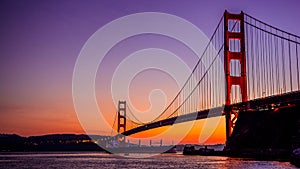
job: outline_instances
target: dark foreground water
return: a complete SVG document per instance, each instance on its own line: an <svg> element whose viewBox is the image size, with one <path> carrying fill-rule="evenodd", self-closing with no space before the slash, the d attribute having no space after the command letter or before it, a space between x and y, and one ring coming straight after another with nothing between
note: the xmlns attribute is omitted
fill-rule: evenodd
<svg viewBox="0 0 300 169"><path fill-rule="evenodd" d="M111 169L116 168L177 168L233 168L239 169L250 168L268 168L272 169L281 168L296 168L288 162L266 161L256 161L247 159L207 156L186 156L179 154L164 154L146 158L130 158L96 152L88 152L84 153L80 152L66 152L56 153L50 152L52 153L0 153L0 168L70 168L74 169L81 168L107 168Z"/></svg>

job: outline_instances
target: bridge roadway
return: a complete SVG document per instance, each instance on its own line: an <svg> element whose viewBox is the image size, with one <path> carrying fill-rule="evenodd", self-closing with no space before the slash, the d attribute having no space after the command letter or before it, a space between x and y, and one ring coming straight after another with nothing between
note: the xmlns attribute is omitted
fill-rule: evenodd
<svg viewBox="0 0 300 169"><path fill-rule="evenodd" d="M220 116L224 115L223 112L224 110L232 108L242 110L257 110L257 111L266 109L270 108L270 106L276 107L287 106L290 104L300 104L300 91L295 91L293 92L286 93L284 94L280 94L272 96L251 100L247 102L244 102L233 104L231 106L211 108L212 109L203 110L195 112L170 118L155 122L143 125L129 130L124 132L119 135L115 136L117 137L121 135L123 135L127 136L148 130L161 127L190 121L208 118Z"/></svg>

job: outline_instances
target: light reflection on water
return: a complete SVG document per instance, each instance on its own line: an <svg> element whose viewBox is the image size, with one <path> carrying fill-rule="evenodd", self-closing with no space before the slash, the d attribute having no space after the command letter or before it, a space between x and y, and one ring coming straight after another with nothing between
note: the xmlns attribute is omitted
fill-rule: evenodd
<svg viewBox="0 0 300 169"><path fill-rule="evenodd" d="M81 168L110 168L108 169L117 168L231 168L237 169L244 168L292 168L296 168L288 162L266 161L257 161L246 159L222 157L206 156L186 156L179 154L164 154L147 158L138 158L140 159L133 158L119 157L121 156L95 152L58 152L42 153L0 153L0 168L70 168L74 169Z"/></svg>

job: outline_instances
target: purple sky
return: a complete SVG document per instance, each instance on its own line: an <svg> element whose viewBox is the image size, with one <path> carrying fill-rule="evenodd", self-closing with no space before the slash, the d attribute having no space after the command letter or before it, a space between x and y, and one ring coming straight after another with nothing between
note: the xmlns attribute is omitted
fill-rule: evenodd
<svg viewBox="0 0 300 169"><path fill-rule="evenodd" d="M126 0L122 1L108 0L95 1L61 0L26 1L8 0L0 2L0 54L1 58L0 67L0 133L16 132L25 135L53 132L73 132L69 128L58 130L52 129L51 120L69 123L68 119L76 117L72 107L72 75L75 62L82 47L89 37L102 26L113 20L126 15L141 12L162 12L172 14L184 18L200 28L206 35L210 37L225 9L237 14L241 10L265 22L289 32L300 35L299 9L300 1L296 0L277 1L271 0L260 1L248 0L207 0L202 1L154 0ZM36 130L35 122L49 120L49 124L45 124L40 130ZM25 123L20 121L30 121L34 123Z"/></svg>

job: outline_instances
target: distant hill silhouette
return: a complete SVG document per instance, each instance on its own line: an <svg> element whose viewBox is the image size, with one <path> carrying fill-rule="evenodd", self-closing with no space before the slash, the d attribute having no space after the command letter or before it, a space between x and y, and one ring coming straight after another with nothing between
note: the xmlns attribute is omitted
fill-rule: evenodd
<svg viewBox="0 0 300 169"><path fill-rule="evenodd" d="M0 151L4 152L11 151L64 151L103 151L103 149L98 146L88 135L80 134L81 135L71 134L54 134L38 136L23 137L15 134L0 134ZM93 138L99 139L105 136L95 135L94 134Z"/></svg>

